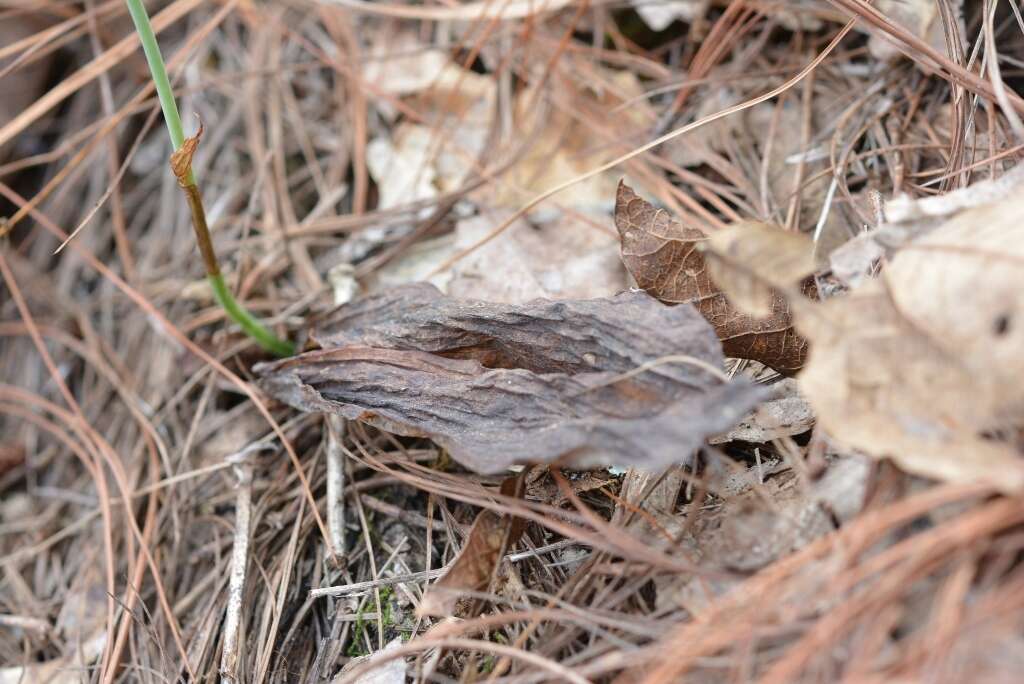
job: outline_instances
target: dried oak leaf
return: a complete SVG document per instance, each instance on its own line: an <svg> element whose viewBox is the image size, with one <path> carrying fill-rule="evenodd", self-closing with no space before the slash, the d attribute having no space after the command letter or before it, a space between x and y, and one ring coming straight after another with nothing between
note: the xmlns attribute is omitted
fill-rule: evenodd
<svg viewBox="0 0 1024 684"><path fill-rule="evenodd" d="M622 259L640 287L664 302L673 304L692 303L713 326L728 356L756 360L781 372L790 373L802 368L806 355L807 344L794 330L788 303L778 292L772 292L768 316L759 318L741 313L729 300L713 280L699 246L708 239L699 229L688 227L635 194L626 184L620 182L616 196L615 222L620 234Z"/></svg>
<svg viewBox="0 0 1024 684"><path fill-rule="evenodd" d="M454 459L476 472L497 473L516 463L557 462L581 469L618 464L654 469L685 460L709 436L727 430L757 402L763 391L741 380L725 383L707 368L721 368L724 359L714 332L692 306L666 307L641 291L601 299L556 301L536 300L519 306L448 298L428 283L406 285L344 305L311 336L323 349L256 368L263 375L261 386L271 395L301 410L336 413L402 435L429 437L448 450ZM652 363L669 356L675 362Z"/></svg>
<svg viewBox="0 0 1024 684"><path fill-rule="evenodd" d="M1016 442L1024 417L1024 297L1024 201L1018 188L1004 201L963 211L935 230L901 249L877 279L867 281L844 297L797 307L797 325L812 345L808 363L799 378L801 388L824 427L836 441L878 457L890 457L907 471L930 477L958 482L984 482L1004 491L1024 491L1024 456Z"/></svg>

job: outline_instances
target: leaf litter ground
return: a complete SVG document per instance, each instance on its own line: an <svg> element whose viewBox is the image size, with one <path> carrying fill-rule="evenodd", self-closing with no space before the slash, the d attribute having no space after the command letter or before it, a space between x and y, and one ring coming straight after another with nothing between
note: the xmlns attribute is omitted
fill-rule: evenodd
<svg viewBox="0 0 1024 684"><path fill-rule="evenodd" d="M206 287L136 50L121 2L0 7L0 192L4 196L0 448L0 681L405 681L814 681L861 680L1014 681L1021 669L1024 586L1020 564L1021 292L1019 145L1024 104L1014 90L1024 43L1016 11L1004 3L800 1L769 12L749 2L690 1L615 7L600 4L254 5L175 0L155 20L184 111L197 113L208 129L194 159L226 280L255 313L306 344L300 356L256 371L263 354L224 322ZM589 172L688 122L734 111L600 173ZM835 49L775 99L751 101L797 75L848 27ZM521 213L535 196L585 173L588 177ZM55 257L64 235L81 226L78 236Z"/></svg>

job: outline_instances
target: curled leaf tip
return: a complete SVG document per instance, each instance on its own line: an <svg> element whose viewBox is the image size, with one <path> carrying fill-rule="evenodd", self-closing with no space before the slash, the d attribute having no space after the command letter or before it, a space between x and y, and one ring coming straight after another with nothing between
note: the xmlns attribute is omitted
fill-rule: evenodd
<svg viewBox="0 0 1024 684"><path fill-rule="evenodd" d="M185 139L179 149L172 153L170 160L170 166L180 186L187 187L190 183L192 158L197 148L204 130L201 120L196 135Z"/></svg>

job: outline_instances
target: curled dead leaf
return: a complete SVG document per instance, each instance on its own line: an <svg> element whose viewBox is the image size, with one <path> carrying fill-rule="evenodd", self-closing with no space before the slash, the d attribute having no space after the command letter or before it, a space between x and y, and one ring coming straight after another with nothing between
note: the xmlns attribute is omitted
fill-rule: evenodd
<svg viewBox="0 0 1024 684"><path fill-rule="evenodd" d="M673 304L692 303L713 326L728 356L756 360L781 372L793 372L802 367L806 354L806 342L794 331L787 301L776 292L771 293L770 306L764 307L762 291L742 297L745 305L757 299L757 311L767 311L767 315L759 318L743 313L729 301L713 279L704 255L697 245L707 242L707 236L700 230L686 226L661 209L642 199L627 185L620 183L616 196L615 222L620 234L622 259L640 287L664 302Z"/></svg>
<svg viewBox="0 0 1024 684"><path fill-rule="evenodd" d="M717 372L724 360L713 330L691 306L666 307L641 291L603 299L554 301L536 300L520 306L447 298L431 285L415 283L346 304L311 336L324 349L259 367L262 387L273 396L301 410L336 413L402 435L429 437L449 451L454 459L476 472L497 473L516 463L558 462L581 469L618 464L654 469L684 461L709 436L725 431L757 403L763 390L743 381L724 382Z"/></svg>

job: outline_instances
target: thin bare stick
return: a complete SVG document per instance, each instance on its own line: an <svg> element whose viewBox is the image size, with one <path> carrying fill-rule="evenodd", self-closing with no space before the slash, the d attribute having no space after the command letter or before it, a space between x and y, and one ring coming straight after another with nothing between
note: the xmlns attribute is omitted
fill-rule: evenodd
<svg viewBox="0 0 1024 684"><path fill-rule="evenodd" d="M345 511L344 502L346 478L345 468L346 456L342 443L346 432L346 420L342 417L334 414L324 416L328 437L326 453L327 469L327 524L335 559L339 561L345 559Z"/></svg>
<svg viewBox="0 0 1024 684"><path fill-rule="evenodd" d="M440 576L447 572L452 562L440 568L413 573L350 584L312 589L308 594L309 598L318 598L326 596L342 596L361 593L375 588L430 580ZM571 547L585 545L576 540L566 539L531 550L506 555L505 560L512 562L517 562L553 551Z"/></svg>
<svg viewBox="0 0 1024 684"><path fill-rule="evenodd" d="M238 642L241 610L249 552L253 469L250 463L244 461L235 467L235 473L238 480L236 502L234 536L230 570L229 593L224 626L224 644L221 657L220 670L222 684L232 684L237 681L238 651Z"/></svg>

